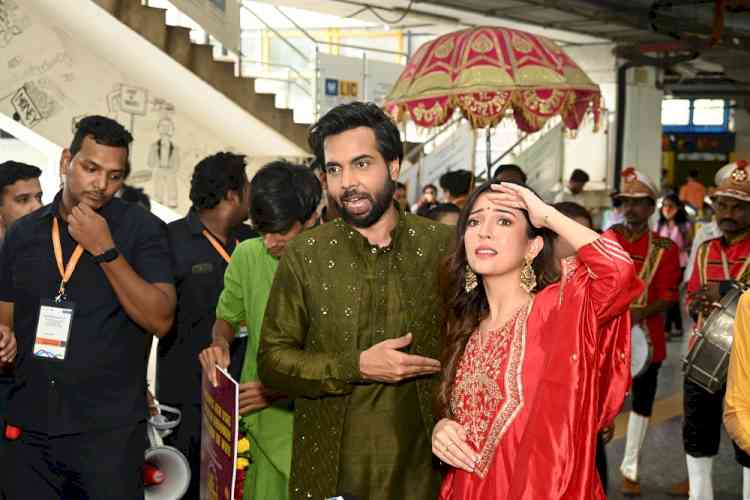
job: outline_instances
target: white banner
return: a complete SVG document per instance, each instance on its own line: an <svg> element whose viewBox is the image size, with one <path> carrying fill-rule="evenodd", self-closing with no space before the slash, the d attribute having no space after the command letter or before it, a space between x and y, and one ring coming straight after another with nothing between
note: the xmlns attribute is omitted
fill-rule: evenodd
<svg viewBox="0 0 750 500"><path fill-rule="evenodd" d="M405 161L401 166L401 171L398 180L406 185L407 189L407 198L410 204L414 204L420 195L420 188L418 180L419 166Z"/></svg>
<svg viewBox="0 0 750 500"><path fill-rule="evenodd" d="M195 22L205 31L215 38L230 51L239 52L240 46L240 2L236 0L169 0L172 4Z"/></svg>
<svg viewBox="0 0 750 500"><path fill-rule="evenodd" d="M528 178L528 185L538 193L545 201L551 202L555 192L558 188L562 176L563 140L562 125L557 125L542 136L532 145L519 154L515 161L524 171Z"/></svg>
<svg viewBox="0 0 750 500"><path fill-rule="evenodd" d="M362 101L364 97L363 81L364 65L364 59L318 53L319 75L317 84L319 112L321 116L334 107L338 105L355 101Z"/></svg>
<svg viewBox="0 0 750 500"><path fill-rule="evenodd" d="M468 123L461 123L455 132L437 148L423 158L420 176L420 188L428 184L438 185L439 178L446 172L456 170L466 170L473 171L475 148L475 132Z"/></svg>
<svg viewBox="0 0 750 500"><path fill-rule="evenodd" d="M394 86L404 69L404 65L368 59L367 64L365 84L366 90L365 100L374 102L380 106L384 104L385 98Z"/></svg>

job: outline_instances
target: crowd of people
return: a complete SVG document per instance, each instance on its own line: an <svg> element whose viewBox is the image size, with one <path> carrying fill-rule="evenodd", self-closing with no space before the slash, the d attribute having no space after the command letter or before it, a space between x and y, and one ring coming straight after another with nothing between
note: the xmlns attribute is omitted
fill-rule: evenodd
<svg viewBox="0 0 750 500"><path fill-rule="evenodd" d="M718 173L710 207L715 220L696 231L695 216L709 212L693 177L679 194L661 192L645 173L629 167L597 232L583 193L589 175L577 168L562 191L548 204L531 189L521 166L500 165L493 178L478 185L469 169L445 173L436 185L423 186L418 202L409 207L405 185L397 183L404 149L397 127L377 105L354 102L331 109L310 130L309 143L315 157L312 167L274 160L248 179L244 156L219 151L194 166L190 187L191 208L184 218L166 225L148 211L148 196L127 186L131 134L117 122L97 115L81 119L60 161L61 188L51 203L42 207L39 168L11 161L0 165L0 417L2 421L0 499L142 499L147 418L163 403L181 411L181 423L164 441L184 454L192 470L187 499L200 497L201 381L204 374L216 384L216 367L228 369L239 382L239 410L252 455L243 497L249 500L320 499L606 499L607 475L605 448L628 393L632 401L621 465L623 494L640 495L640 464L668 337L683 332L679 287L686 282L688 308L700 327L727 291L750 280L750 177L745 161L730 164ZM675 486L675 493L703 500L712 498L711 461L718 451L725 389L712 393L686 379L684 442L690 481ZM732 353L726 420L741 466L749 467L750 349L745 339ZM645 331L652 355L633 375L630 354L634 325ZM156 387L146 387L147 358L154 337L158 337ZM742 296L737 324L750 330L750 302Z"/></svg>

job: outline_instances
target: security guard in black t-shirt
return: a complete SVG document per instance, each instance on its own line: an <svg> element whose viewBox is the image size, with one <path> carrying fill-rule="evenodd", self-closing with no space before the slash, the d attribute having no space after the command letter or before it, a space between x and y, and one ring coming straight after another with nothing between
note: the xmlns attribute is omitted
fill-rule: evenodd
<svg viewBox="0 0 750 500"><path fill-rule="evenodd" d="M160 402L180 409L182 414L181 424L165 440L165 444L177 447L187 458L192 471L190 487L183 498L187 500L198 499L200 479L201 409L201 381L202 371L198 356L200 352L211 344L217 302L223 288L225 271L234 248L239 242L258 235L243 222L249 217L250 191L244 156L228 153L217 153L202 160L196 165L191 181L190 198L193 206L186 217L170 223L168 229L178 301L175 322L171 332L159 341L157 363L157 396ZM246 331L244 336L238 335L232 345L232 360L229 370L238 381L247 344Z"/></svg>
<svg viewBox="0 0 750 500"><path fill-rule="evenodd" d="M130 135L120 124L102 116L90 116L79 121L71 147L63 152L60 166L65 185L52 203L17 221L8 233L0 261L0 324L14 330L17 348L14 370L15 381L10 395L6 431L8 453L1 472L8 500L96 499L127 500L143 498L142 468L146 443L146 360L144 354L144 335L165 335L172 325L176 300L165 224L142 208L113 198L127 176Z"/></svg>

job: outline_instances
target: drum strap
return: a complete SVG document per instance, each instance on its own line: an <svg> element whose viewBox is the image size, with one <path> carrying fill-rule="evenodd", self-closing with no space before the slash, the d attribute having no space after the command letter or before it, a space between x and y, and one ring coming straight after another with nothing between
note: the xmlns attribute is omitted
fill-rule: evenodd
<svg viewBox="0 0 750 500"><path fill-rule="evenodd" d="M728 259L725 253L723 248L721 248L722 263L726 280L732 280L741 282L745 282L746 275L749 267L750 267L750 256L746 257L746 258L741 268L737 274L734 278L731 276L728 263Z"/></svg>
<svg viewBox="0 0 750 500"><path fill-rule="evenodd" d="M633 305L635 307L646 307L648 300L648 290L655 275L664 252L664 248L660 248L653 244L653 236L649 231L648 238L648 248L646 257L638 276L645 285L645 289Z"/></svg>
<svg viewBox="0 0 750 500"><path fill-rule="evenodd" d="M708 281L708 272L710 248L711 244L718 244L721 257L723 271L725 280L733 280L743 283L747 283L750 278L750 254L746 257L744 263L735 276L732 276L729 267L728 258L724 250L721 245L721 241L716 239L701 247L700 252L698 257L700 282L701 286L705 286Z"/></svg>
<svg viewBox="0 0 750 500"><path fill-rule="evenodd" d="M707 282L708 256L710 247L710 242L699 247L699 254L697 259L697 263L699 267L699 277L701 286L705 286Z"/></svg>

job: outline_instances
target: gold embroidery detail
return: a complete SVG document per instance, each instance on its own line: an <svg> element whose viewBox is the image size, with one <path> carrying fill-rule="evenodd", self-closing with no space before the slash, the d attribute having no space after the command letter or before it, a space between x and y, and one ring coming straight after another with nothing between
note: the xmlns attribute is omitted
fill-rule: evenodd
<svg viewBox="0 0 750 500"><path fill-rule="evenodd" d="M480 453L480 460L474 471L482 478L486 476L495 451L503 436L524 405L523 392L523 363L525 355L526 325L528 315L533 305L533 299L524 307L501 329L489 332L490 337L484 346L477 332L470 338L458 367L451 399L451 409L458 422L463 425L467 432L467 438Z"/></svg>
<svg viewBox="0 0 750 500"><path fill-rule="evenodd" d="M436 57L440 58L444 58L450 56L451 52L452 52L454 47L454 43L453 39L448 39L437 47L433 53Z"/></svg>
<svg viewBox="0 0 750 500"><path fill-rule="evenodd" d="M432 124L439 124L445 121L448 110L443 108L438 102L435 102L433 106L429 109L425 107L424 103L420 103L412 110L417 121Z"/></svg>
<svg viewBox="0 0 750 500"><path fill-rule="evenodd" d="M529 40L524 36L517 32L513 32L511 39L511 43L514 49L521 53L528 54L533 50L533 46Z"/></svg>
<svg viewBox="0 0 750 500"><path fill-rule="evenodd" d="M480 36L473 40L471 46L472 50L482 54L489 52L494 46L494 44L486 34L482 33Z"/></svg>

